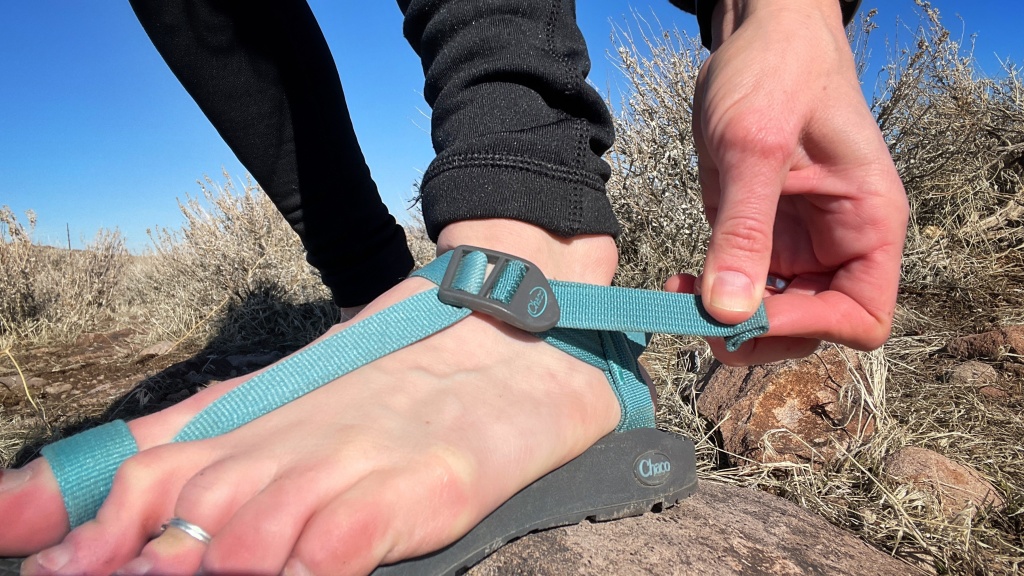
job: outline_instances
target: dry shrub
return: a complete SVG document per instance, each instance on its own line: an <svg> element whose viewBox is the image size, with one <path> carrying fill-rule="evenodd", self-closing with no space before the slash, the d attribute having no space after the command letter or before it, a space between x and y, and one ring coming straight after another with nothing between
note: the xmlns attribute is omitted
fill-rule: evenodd
<svg viewBox="0 0 1024 576"><path fill-rule="evenodd" d="M912 47L894 47L872 106L904 182L912 207L903 282L907 293L927 294L931 300L944 294L951 322L980 307L995 311L995 317L983 321L1022 317L1019 310L1022 300L1019 288L1024 280L1024 89L1019 68L1007 60L998 75L982 75L973 56L973 46L955 37L943 26L939 13L926 2L916 0L923 20L914 32Z"/></svg>
<svg viewBox="0 0 1024 576"><path fill-rule="evenodd" d="M123 238L118 231L101 230L83 250L67 250L34 244L32 238L36 220L31 211L26 214L27 224L22 224L10 208L4 205L0 210L0 291L0 347L5 348L17 341L23 344L44 341L65 341L110 319L120 300L128 258Z"/></svg>
<svg viewBox="0 0 1024 576"><path fill-rule="evenodd" d="M893 485L888 510L874 516L889 533L866 531L871 539L906 540L935 557L936 567L955 573L1017 573L1024 562L1024 467L1019 440L1024 437L1024 402L1019 381L1012 397L1001 403L980 395L975 386L954 384L946 376L956 361L941 354L942 347L954 336L1024 320L1024 91L1018 66L1006 60L997 75L982 75L973 56L973 45L950 34L936 9L918 0L921 18L910 47L893 49L872 106L907 189L912 215L905 252L900 306L893 338L886 349L892 372L887 382L892 417L901 426L893 447L907 444L928 447L981 471L1008 499L1006 510L950 520L943 518L928 495Z"/></svg>
<svg viewBox="0 0 1024 576"><path fill-rule="evenodd" d="M920 561L945 574L1018 573L1024 558L1024 462L1019 451L1024 425L1020 384L1011 400L1000 402L985 398L968 385L954 390L945 375L954 362L937 354L947 340L972 324L1021 319L1024 225L1024 94L1017 69L1007 63L999 76L981 76L969 51L953 39L929 4L919 2L921 21L910 48L894 50L872 105L907 189L914 214L905 256L903 291L895 336L883 351L861 355L869 381L859 385L865 408L876 416L876 435L842 458L819 469L801 465L751 463L731 469L715 441L714 425L697 414L691 389L711 359L703 342L690 338L657 336L645 356L659 389L661 426L695 437L700 473L721 482L757 487L787 497L882 549L912 561ZM616 116L617 141L608 158L614 169L608 192L625 229L618 243L622 257L617 283L656 289L669 274L699 271L709 231L702 209L690 124L693 86L705 53L696 40L676 31L658 32L638 18L639 34L619 30L616 43L620 67L632 87ZM1006 509L947 519L931 496L884 478L881 472L884 457L906 444L933 449L982 472L1008 500ZM875 13L871 11L851 38L861 73L869 68L867 47Z"/></svg>
<svg viewBox="0 0 1024 576"><path fill-rule="evenodd" d="M658 289L667 277L682 272L698 272L711 230L704 217L697 168L697 158L691 130L692 98L697 75L704 58L698 39L687 37L678 31L658 32L638 18L640 28L639 37L626 30L620 30L613 38L619 60L617 64L632 88L615 115L616 141L607 158L612 166L612 175L608 185L608 195L624 230L618 240L620 263L616 283L626 286Z"/></svg>
<svg viewBox="0 0 1024 576"><path fill-rule="evenodd" d="M1008 63L999 76L979 75L969 51L951 37L932 8L921 1L922 21L909 48L895 48L872 106L906 184L913 210L896 335L883 351L861 356L869 380L858 384L859 396L876 418L876 436L824 468L751 463L741 468L726 468L712 425L697 414L691 388L711 360L705 343L695 338L657 337L645 357L661 393L658 416L662 426L685 433L697 441L698 467L705 478L768 490L791 499L880 548L905 558L920 558L941 573L1018 573L1024 560L1024 463L1019 447L1024 428L1021 384L1009 401L988 400L966 385L955 388L944 376L954 361L939 354L943 345L980 314L983 322L1021 319L1024 225L1024 108L1019 70ZM32 215L26 228L6 209L0 213L0 339L68 331L67 318L94 319L107 304L133 307L133 316L151 324L154 337L244 349L300 344L322 333L338 317L329 295L303 257L302 246L267 198L250 182L238 193L229 180L222 188L207 180L199 196L180 205L186 221L180 231L155 231L153 252L134 259L124 303L117 300L124 250L116 233L97 237L95 255L76 255L31 246ZM621 68L631 87L615 118L618 139L608 158L614 169L608 193L623 226L618 284L656 288L669 274L698 271L709 232L701 206L690 120L693 87L704 53L696 40L676 31L660 32L641 20L639 37L620 30L616 46ZM984 473L1007 499L1007 508L946 520L930 496L881 477L883 457L906 444L935 449ZM433 246L419 224L406 229L417 264L433 259ZM859 70L866 69L865 51L857 49ZM856 46L866 46L866 35L855 35Z"/></svg>
<svg viewBox="0 0 1024 576"><path fill-rule="evenodd" d="M404 228L408 246L413 257L416 268L422 267L435 259L436 255L436 244L430 240L420 213L417 211L412 213L413 218L413 222L405 224Z"/></svg>
<svg viewBox="0 0 1024 576"><path fill-rule="evenodd" d="M161 229L151 233L153 252L141 258L134 274L138 288L135 304L145 309L141 317L152 324L153 337L203 344L214 344L217 349L286 347L302 344L321 334L338 319L338 313L316 271L306 263L304 250L298 237L287 225L267 196L252 181L246 181L240 193L225 174L226 183L220 187L207 177L198 197L188 197L179 206L185 221L179 230Z"/></svg>

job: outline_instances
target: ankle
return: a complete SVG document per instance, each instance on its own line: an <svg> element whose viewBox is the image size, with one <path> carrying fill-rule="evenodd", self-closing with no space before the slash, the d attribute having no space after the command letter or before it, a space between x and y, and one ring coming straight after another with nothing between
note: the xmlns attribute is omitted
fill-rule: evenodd
<svg viewBox="0 0 1024 576"><path fill-rule="evenodd" d="M497 219L463 221L451 224L441 232L438 242L438 254L442 253L464 244L501 251L523 258L536 264L548 278L606 285L610 283L617 267L618 254L614 239L607 235L583 235L569 238L559 237L537 226L513 220Z"/></svg>

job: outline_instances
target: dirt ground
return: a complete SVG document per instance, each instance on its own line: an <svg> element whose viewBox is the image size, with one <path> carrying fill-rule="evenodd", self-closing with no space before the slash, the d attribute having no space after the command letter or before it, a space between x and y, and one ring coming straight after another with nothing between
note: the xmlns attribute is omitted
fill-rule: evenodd
<svg viewBox="0 0 1024 576"><path fill-rule="evenodd" d="M205 349L169 348L172 343L166 342L145 346L142 335L131 329L84 334L71 344L40 347L12 353L17 366L7 357L0 357L0 424L8 441L22 429L29 439L23 446L0 446L0 465L19 466L35 456L40 448L54 438L64 436L95 423L118 418L127 419L154 412L178 402L210 384L254 371L272 363L284 355L281 351L258 350L245 354L216 353Z"/></svg>
<svg viewBox="0 0 1024 576"><path fill-rule="evenodd" d="M861 455L859 466L866 466L877 476L886 441L895 449L906 444L934 449L983 472L1007 499L1007 509L970 520L968 525L937 521L915 491L886 492L881 486L853 489L863 480L855 468L838 464L825 474L773 477L770 471L754 471L762 480L732 475L732 481L784 495L850 533L887 552L903 557L926 545L934 551L926 562L954 574L1019 573L1021 544L1020 510L1021 414L1024 407L1024 339L1024 327L1000 340L968 330L941 335L916 334L905 327L887 346L890 365L886 395L893 432L873 450L879 456ZM122 328L84 334L69 344L14 348L9 357L0 350L0 467L20 466L37 456L42 445L111 419L131 419L173 405L206 386L265 367L302 345L300 341L270 349L282 340L263 339L261 344L201 347L157 342L139 329ZM957 369L974 359L984 360L984 367L976 362L966 378L956 377ZM981 368L988 368L994 380L981 387L982 375ZM904 531L918 530L918 541L910 542ZM713 469L704 472L717 477L730 472ZM663 389L663 403L671 400Z"/></svg>

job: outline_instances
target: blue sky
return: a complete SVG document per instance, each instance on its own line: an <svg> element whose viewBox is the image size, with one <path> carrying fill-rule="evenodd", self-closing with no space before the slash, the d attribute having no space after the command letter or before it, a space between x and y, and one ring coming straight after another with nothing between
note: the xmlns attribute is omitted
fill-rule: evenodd
<svg viewBox="0 0 1024 576"><path fill-rule="evenodd" d="M135 18L127 2L35 1L6 3L0 23L0 205L10 205L19 215L31 208L38 214L37 241L65 245L68 225L73 246L80 246L101 228L118 228L126 235L130 248L137 251L148 245L146 228L181 224L176 199L198 191L196 180L208 174L219 180L223 168L237 180L246 173L163 63ZM309 0L336 58L359 138L385 203L403 220L413 184L432 158L419 61L401 36L401 13L393 1L360 2L329 0ZM578 0L578 17L595 65L590 79L605 95L623 85L608 55L612 25L635 25L630 9L666 28L677 27L695 35L695 20L663 0ZM984 71L998 71L997 56L1021 63L1023 16L1017 2L935 0L953 33L977 34L977 54ZM894 35L897 16L914 21L911 0L888 0L884 3L865 0L864 5L880 4L877 37ZM875 62L882 61L882 48L876 48Z"/></svg>

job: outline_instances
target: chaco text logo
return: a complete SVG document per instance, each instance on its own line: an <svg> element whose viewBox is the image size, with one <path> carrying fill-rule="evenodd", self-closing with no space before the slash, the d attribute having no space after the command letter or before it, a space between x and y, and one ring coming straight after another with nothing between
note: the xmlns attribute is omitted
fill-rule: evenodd
<svg viewBox="0 0 1024 576"><path fill-rule="evenodd" d="M531 299L528 304L527 310L531 317L537 318L546 310L548 303L548 296L547 292L543 287L537 286L532 289L530 293Z"/></svg>
<svg viewBox="0 0 1024 576"><path fill-rule="evenodd" d="M634 465L634 473L637 479L642 483L649 486L656 486L664 483L669 477L671 470L671 462L667 456L659 452L654 451L650 451L641 455L636 461Z"/></svg>

